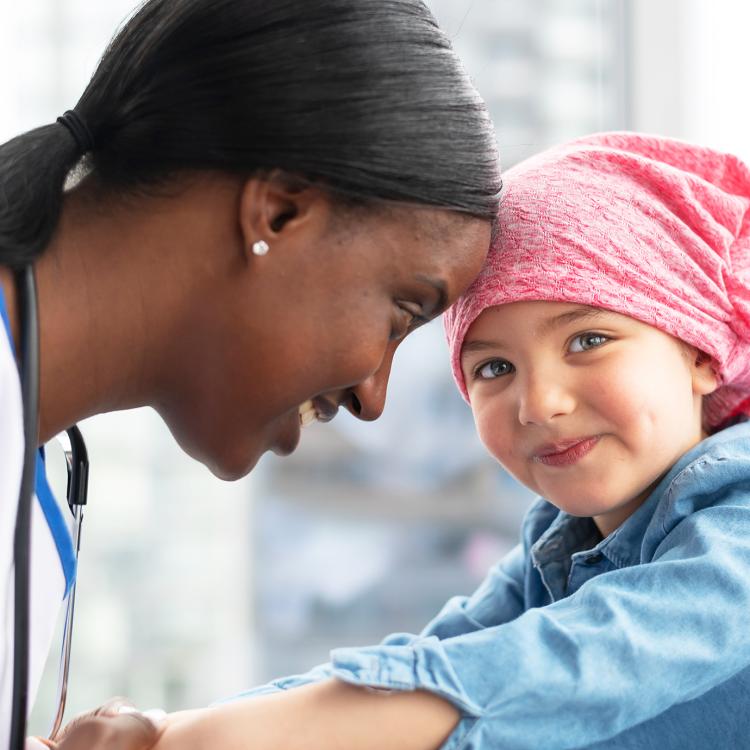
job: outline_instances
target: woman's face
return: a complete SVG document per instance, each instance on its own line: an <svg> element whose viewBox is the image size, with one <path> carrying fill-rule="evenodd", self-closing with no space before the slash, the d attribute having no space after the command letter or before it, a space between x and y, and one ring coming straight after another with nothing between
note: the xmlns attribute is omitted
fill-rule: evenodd
<svg viewBox="0 0 750 750"><path fill-rule="evenodd" d="M490 241L490 223L442 209L398 207L385 212L337 216L334 210L286 236L281 232L265 257L247 255L203 296L191 322L190 348L203 351L173 385L171 395L159 409L183 448L222 478L237 478L249 472L266 450L285 456L297 447L303 422L311 420L330 421L342 404L362 420L376 420L383 410L392 358L398 345L412 329L440 314L469 284L481 268Z"/></svg>

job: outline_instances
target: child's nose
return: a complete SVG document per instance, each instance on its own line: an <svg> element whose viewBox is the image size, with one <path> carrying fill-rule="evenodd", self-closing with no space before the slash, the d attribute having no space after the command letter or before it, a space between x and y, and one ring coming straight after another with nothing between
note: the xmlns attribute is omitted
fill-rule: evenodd
<svg viewBox="0 0 750 750"><path fill-rule="evenodd" d="M575 407L575 398L570 388L558 378L551 376L546 377L538 375L525 378L520 384L520 390L518 408L518 421L523 425L537 424L542 425L557 417L571 413Z"/></svg>

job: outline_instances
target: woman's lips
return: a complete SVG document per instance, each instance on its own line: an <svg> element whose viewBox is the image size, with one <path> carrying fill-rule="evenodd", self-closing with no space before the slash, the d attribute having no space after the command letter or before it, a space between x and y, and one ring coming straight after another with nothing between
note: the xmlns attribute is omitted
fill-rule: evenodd
<svg viewBox="0 0 750 750"><path fill-rule="evenodd" d="M317 421L317 412L314 404L312 400L308 400L298 408L299 422L300 427L304 427L316 421Z"/></svg>
<svg viewBox="0 0 750 750"><path fill-rule="evenodd" d="M548 466L559 467L569 466L576 463L589 453L599 441L601 436L597 435L589 437L569 440L543 446L533 454L532 460Z"/></svg>
<svg viewBox="0 0 750 750"><path fill-rule="evenodd" d="M322 397L316 397L303 403L295 410L289 413L283 420L283 426L271 450L278 455L285 456L290 454L295 450L299 443L302 429L315 422L329 422L335 417L338 410L338 405Z"/></svg>
<svg viewBox="0 0 750 750"><path fill-rule="evenodd" d="M326 398L318 396L302 404L298 409L300 426L305 427L314 422L321 422L325 423L330 421L336 416L339 406Z"/></svg>

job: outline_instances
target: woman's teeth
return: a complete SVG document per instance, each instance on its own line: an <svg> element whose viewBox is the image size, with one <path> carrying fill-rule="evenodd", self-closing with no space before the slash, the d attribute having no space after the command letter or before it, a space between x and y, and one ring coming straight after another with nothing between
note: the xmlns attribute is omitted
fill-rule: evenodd
<svg viewBox="0 0 750 750"><path fill-rule="evenodd" d="M316 421L317 421L317 413L312 401L308 400L299 407L299 418L300 426L304 427Z"/></svg>

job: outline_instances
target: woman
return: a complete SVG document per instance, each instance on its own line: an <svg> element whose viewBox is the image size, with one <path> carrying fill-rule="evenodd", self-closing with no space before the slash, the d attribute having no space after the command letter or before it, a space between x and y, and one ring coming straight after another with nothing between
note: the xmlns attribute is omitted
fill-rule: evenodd
<svg viewBox="0 0 750 750"><path fill-rule="evenodd" d="M331 420L341 405L367 421L381 414L392 355L408 331L439 314L477 274L487 249L500 186L492 129L484 107L443 34L419 0L277 0L150 0L126 23L109 46L76 107L54 122L0 145L0 285L7 337L0 330L0 421L3 571L2 602L12 602L13 532L22 467L22 405L13 352L20 335L18 271L30 265L37 275L40 329L40 445L84 416L150 404L160 413L182 447L223 479L245 476L267 449L284 456L295 449L303 422ZM71 551L70 535L50 533L50 508L34 506L31 612L30 687L33 698L58 606L74 572L65 562ZM99 729L120 747L141 747L137 727L96 719L70 730L60 748L100 747ZM5 606L6 629L0 652L0 749L8 746L13 656L12 604Z"/></svg>

